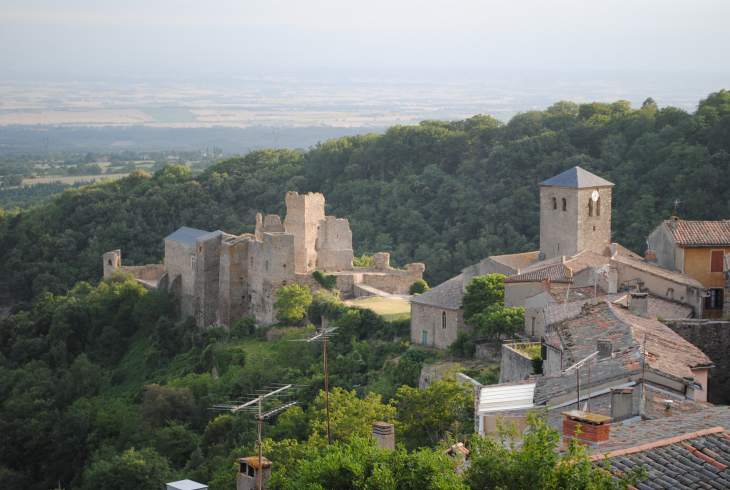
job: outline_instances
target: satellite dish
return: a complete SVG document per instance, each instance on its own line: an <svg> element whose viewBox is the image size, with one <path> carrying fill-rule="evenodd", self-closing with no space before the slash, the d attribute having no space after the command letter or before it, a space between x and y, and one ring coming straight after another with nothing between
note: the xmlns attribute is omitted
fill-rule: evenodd
<svg viewBox="0 0 730 490"><path fill-rule="evenodd" d="M591 197L592 201L597 202L599 198L599 194L597 190L594 190L592 193Z"/></svg>

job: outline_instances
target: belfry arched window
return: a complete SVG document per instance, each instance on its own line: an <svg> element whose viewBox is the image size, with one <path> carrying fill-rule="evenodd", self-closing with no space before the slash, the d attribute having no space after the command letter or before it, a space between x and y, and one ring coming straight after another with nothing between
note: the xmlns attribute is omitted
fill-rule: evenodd
<svg viewBox="0 0 730 490"><path fill-rule="evenodd" d="M557 200L554 196L552 199L553 209L556 210L557 208Z"/></svg>
<svg viewBox="0 0 730 490"><path fill-rule="evenodd" d="M566 198L562 198L562 211L566 211L567 209L567 203Z"/></svg>
<svg viewBox="0 0 730 490"><path fill-rule="evenodd" d="M595 207L596 209L596 216L600 216L600 196L596 201Z"/></svg>
<svg viewBox="0 0 730 490"><path fill-rule="evenodd" d="M589 199L588 204L588 215L589 217L593 216L593 200L591 199Z"/></svg>

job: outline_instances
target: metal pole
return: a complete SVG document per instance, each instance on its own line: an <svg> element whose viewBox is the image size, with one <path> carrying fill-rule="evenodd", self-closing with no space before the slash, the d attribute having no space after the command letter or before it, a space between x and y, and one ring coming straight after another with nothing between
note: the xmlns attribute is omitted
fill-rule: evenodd
<svg viewBox="0 0 730 490"><path fill-rule="evenodd" d="M580 410L580 383L579 372L580 368L578 368L576 369L577 381L577 410Z"/></svg>
<svg viewBox="0 0 730 490"><path fill-rule="evenodd" d="M261 405L261 398L259 398L258 409L258 458L259 462L258 475L258 490L261 490L262 486L262 451L261 430L262 426Z"/></svg>
<svg viewBox="0 0 730 490"><path fill-rule="evenodd" d="M327 346L326 329L327 328L323 329L324 351L324 362L325 380L326 402L327 424L327 431L328 445L331 445L330 420L329 398L328 387L328 379L327 356Z"/></svg>
<svg viewBox="0 0 730 490"><path fill-rule="evenodd" d="M590 413L591 409L591 366L589 363L588 368L588 413Z"/></svg>
<svg viewBox="0 0 730 490"><path fill-rule="evenodd" d="M645 332L645 336L644 343L642 357L642 393L645 397L645 372L646 350L647 334Z"/></svg>

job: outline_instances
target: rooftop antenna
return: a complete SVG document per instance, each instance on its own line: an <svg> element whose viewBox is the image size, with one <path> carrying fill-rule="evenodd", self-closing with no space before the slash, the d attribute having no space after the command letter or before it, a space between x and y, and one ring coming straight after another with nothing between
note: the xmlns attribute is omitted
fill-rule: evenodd
<svg viewBox="0 0 730 490"><path fill-rule="evenodd" d="M265 393L248 395L249 400L239 406L233 402L226 404L221 404L215 405L209 410L229 411L234 414L238 412L257 412L258 430L258 462L259 466L258 479L258 488L262 487L262 431L262 423L264 419L298 404L298 401L289 402L272 408L265 412L262 412L262 404L264 400L275 399L288 396L298 391L306 385L286 384L275 384L262 390L255 391L264 391Z"/></svg>
<svg viewBox="0 0 730 490"><path fill-rule="evenodd" d="M326 403L327 433L328 445L331 445L330 418L328 382L327 347L327 335L328 335L339 327L325 328L323 327L320 333L313 336L314 337L292 340L294 342L322 342L324 347L324 369L325 381Z"/></svg>

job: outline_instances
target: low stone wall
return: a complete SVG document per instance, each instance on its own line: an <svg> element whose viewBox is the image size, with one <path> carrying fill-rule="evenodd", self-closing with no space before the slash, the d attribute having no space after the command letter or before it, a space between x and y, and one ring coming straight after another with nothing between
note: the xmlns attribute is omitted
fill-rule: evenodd
<svg viewBox="0 0 730 490"><path fill-rule="evenodd" d="M532 366L530 358L514 349L508 344L502 344L502 356L499 383L505 383L519 381L532 372Z"/></svg>
<svg viewBox="0 0 730 490"><path fill-rule="evenodd" d="M137 279L148 281L156 281L160 279L165 272L165 266L160 264L150 264L142 266L122 266L117 269L123 272L130 273Z"/></svg>
<svg viewBox="0 0 730 490"><path fill-rule="evenodd" d="M474 357L490 362L496 363L501 361L502 349L502 343L494 343L486 341L479 341L475 342L476 346Z"/></svg>
<svg viewBox="0 0 730 490"><path fill-rule="evenodd" d="M728 354L730 350L730 321L712 320L691 320L666 321L666 325L683 338L704 352L713 362L715 367L708 370L708 402L715 404L730 404L730 358Z"/></svg>

